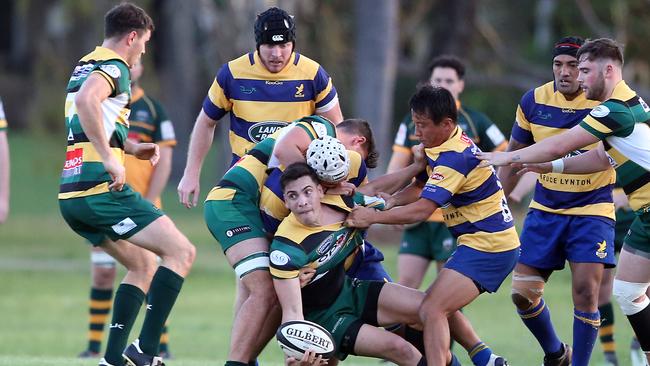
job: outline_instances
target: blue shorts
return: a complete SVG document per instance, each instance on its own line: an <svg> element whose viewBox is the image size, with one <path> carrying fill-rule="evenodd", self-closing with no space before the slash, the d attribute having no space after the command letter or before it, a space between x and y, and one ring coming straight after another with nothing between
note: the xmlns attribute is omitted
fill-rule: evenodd
<svg viewBox="0 0 650 366"><path fill-rule="evenodd" d="M521 249L517 248L508 251L491 253L480 251L465 245L459 245L455 252L443 267L454 270L473 280L480 292L496 292L502 283L515 267Z"/></svg>
<svg viewBox="0 0 650 366"><path fill-rule="evenodd" d="M361 280L376 280L380 281L393 282L390 276L383 267L381 263L384 259L384 255L367 241L364 244L357 253L350 267L346 271L346 276L353 278L357 278Z"/></svg>
<svg viewBox="0 0 650 366"><path fill-rule="evenodd" d="M615 221L604 217L592 216L579 216L554 214L534 209L530 209L525 220L520 238L521 242L521 255L518 262L538 269L559 270L565 268L565 261L576 263L603 263L607 269L615 266L615 251L614 247Z"/></svg>

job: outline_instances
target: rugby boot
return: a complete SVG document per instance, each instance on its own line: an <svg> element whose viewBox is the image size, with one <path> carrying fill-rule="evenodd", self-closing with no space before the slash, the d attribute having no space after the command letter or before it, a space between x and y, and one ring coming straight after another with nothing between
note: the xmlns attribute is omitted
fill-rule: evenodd
<svg viewBox="0 0 650 366"><path fill-rule="evenodd" d="M128 366L164 366L164 363L162 361L162 357L156 356L152 356L144 353L140 348L139 343L139 339L137 339L125 349L122 355Z"/></svg>
<svg viewBox="0 0 650 366"><path fill-rule="evenodd" d="M563 351L562 355L557 358L551 358L545 355L544 359L543 366L570 366L572 358L572 348L568 344L564 343L562 345Z"/></svg>
<svg viewBox="0 0 650 366"><path fill-rule="evenodd" d="M492 354L486 366L508 366L508 362L507 361L504 357L494 354Z"/></svg>
<svg viewBox="0 0 650 366"><path fill-rule="evenodd" d="M115 365L108 363L103 357L99 362L98 366L118 366L116 365Z"/></svg>

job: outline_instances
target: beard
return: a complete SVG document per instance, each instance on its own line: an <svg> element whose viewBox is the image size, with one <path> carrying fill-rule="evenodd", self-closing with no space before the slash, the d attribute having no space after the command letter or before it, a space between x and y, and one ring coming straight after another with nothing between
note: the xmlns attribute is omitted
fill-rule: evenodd
<svg viewBox="0 0 650 366"><path fill-rule="evenodd" d="M605 81L604 77L602 73L600 73L597 80L596 80L592 86L588 88L586 92L586 96L588 99L595 100L601 100L602 97L604 93L605 87Z"/></svg>

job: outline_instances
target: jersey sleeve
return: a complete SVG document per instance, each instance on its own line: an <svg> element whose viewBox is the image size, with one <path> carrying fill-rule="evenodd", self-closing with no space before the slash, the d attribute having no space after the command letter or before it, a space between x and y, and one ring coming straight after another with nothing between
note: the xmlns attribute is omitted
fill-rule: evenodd
<svg viewBox="0 0 650 366"><path fill-rule="evenodd" d="M130 86L131 82L130 77L130 71L127 66L122 60L112 59L97 64L91 73L96 73L102 76L108 82L111 87L112 92L110 96L114 97L120 94L125 93L130 91Z"/></svg>
<svg viewBox="0 0 650 366"><path fill-rule="evenodd" d="M517 108L515 119L511 134L511 138L523 144L530 145L534 143L534 140L531 129L531 125L526 112L534 102L534 89L526 93L522 98Z"/></svg>
<svg viewBox="0 0 650 366"><path fill-rule="evenodd" d="M315 94L316 96L314 101L316 109L315 112L320 114L330 111L338 102L338 97L336 89L333 84L332 79L322 66L319 66L314 79Z"/></svg>
<svg viewBox="0 0 650 366"><path fill-rule="evenodd" d="M299 270L308 264L308 259L306 254L298 244L285 237L276 235L271 244L269 257L271 277L278 279L290 279L299 277Z"/></svg>
<svg viewBox="0 0 650 366"><path fill-rule="evenodd" d="M360 154L354 151L347 151L350 159L350 169L347 181L353 184L358 187L368 182L367 175L367 167L365 163Z"/></svg>
<svg viewBox="0 0 650 366"><path fill-rule="evenodd" d="M500 130L487 115L482 113L478 113L480 123L479 132L479 136L483 146L488 151L492 151L498 147L506 141L504 134Z"/></svg>
<svg viewBox="0 0 650 366"><path fill-rule="evenodd" d="M420 196L432 201L441 207L448 203L452 196L460 190L467 180L465 172L469 170L462 154L453 152L447 152L434 157L430 156L431 172Z"/></svg>
<svg viewBox="0 0 650 366"><path fill-rule="evenodd" d="M162 106L158 101L154 100L154 107L156 110L156 114L154 138L154 142L164 146L176 146L176 141L175 132L173 124L169 119L165 110Z"/></svg>
<svg viewBox="0 0 650 366"><path fill-rule="evenodd" d="M414 132L409 129L409 125L412 125L411 121L410 116L406 116L400 124L397 132L395 136L393 147L393 152L398 151L406 153L412 155L411 147L414 145L411 142L410 135Z"/></svg>
<svg viewBox="0 0 650 366"><path fill-rule="evenodd" d="M580 126L600 140L603 140L610 136L618 136L623 137L628 135L633 131L635 122L634 117L631 113L625 113L625 109L615 102L608 101L591 110L589 114L580 122Z"/></svg>
<svg viewBox="0 0 650 366"><path fill-rule="evenodd" d="M224 64L217 74L203 102L203 110L212 120L219 120L232 109L232 103L230 100L228 91L229 85L233 78L232 74L229 68L228 64Z"/></svg>

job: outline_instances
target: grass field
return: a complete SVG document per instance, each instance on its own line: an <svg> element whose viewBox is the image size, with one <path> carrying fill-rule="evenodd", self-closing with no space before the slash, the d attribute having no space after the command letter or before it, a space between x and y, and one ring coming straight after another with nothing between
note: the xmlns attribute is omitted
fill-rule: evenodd
<svg viewBox="0 0 650 366"><path fill-rule="evenodd" d="M0 229L0 365L14 366L59 365L97 365L96 360L81 360L74 358L85 346L87 322L87 298L89 290L89 254L87 245L66 226L59 214L56 198L58 176L63 157L62 136L34 137L11 135L12 169L11 217ZM167 365L222 365L227 355L234 289L234 276L217 246L205 227L201 209L186 210L177 204L174 191L170 189L166 194L166 211L179 227L196 244L198 251L197 262L185 285L170 320L171 349L175 356ZM466 312L482 339L498 353L507 357L512 365L540 365L541 353L536 342L519 320L509 299L509 281L495 295L482 295L478 301L467 307ZM570 343L572 330L572 310L569 273L563 271L554 275L544 297L550 306L556 328L562 339ZM632 335L627 322L616 308L616 334L621 365L629 365L627 347ZM275 343L271 343L259 359L262 365L282 365L281 353ZM377 242L387 257L386 266L394 275L396 243ZM349 357L345 364L380 365L378 360L355 357ZM603 362L598 344L595 349L592 364L597 365ZM463 351L457 350L463 364L471 364ZM205 181L202 186L205 194L212 184Z"/></svg>

